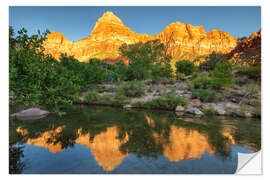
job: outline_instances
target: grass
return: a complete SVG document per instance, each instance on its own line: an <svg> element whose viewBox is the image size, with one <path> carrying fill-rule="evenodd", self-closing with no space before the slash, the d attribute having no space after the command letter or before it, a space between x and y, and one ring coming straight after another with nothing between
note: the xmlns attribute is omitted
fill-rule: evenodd
<svg viewBox="0 0 270 180"><path fill-rule="evenodd" d="M200 99L201 101L206 102L212 102L219 99L222 96L214 90L206 89L193 89L192 92L192 98Z"/></svg>
<svg viewBox="0 0 270 180"><path fill-rule="evenodd" d="M121 106L125 104L126 104L127 97L112 97L112 95L111 94L107 94L101 95L99 94L95 91L90 91L86 93L84 97L86 103L90 104L103 105L104 105Z"/></svg>
<svg viewBox="0 0 270 180"><path fill-rule="evenodd" d="M140 97L144 95L145 93L145 88L144 83L143 81L139 81L135 80L136 81L121 82L120 86L119 86L115 88L115 93L116 91L117 96L136 97Z"/></svg>
<svg viewBox="0 0 270 180"><path fill-rule="evenodd" d="M93 103L99 101L101 99L101 95L95 91L91 91L87 92L84 96L85 101L89 103Z"/></svg>

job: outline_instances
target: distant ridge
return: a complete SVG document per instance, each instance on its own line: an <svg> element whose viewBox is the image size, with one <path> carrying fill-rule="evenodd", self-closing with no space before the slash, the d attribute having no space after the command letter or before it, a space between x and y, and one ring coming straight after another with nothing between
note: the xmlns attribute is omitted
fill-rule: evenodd
<svg viewBox="0 0 270 180"><path fill-rule="evenodd" d="M206 55L213 52L224 53L222 54L228 53L236 47L237 43L237 38L233 38L229 33L213 29L207 34L203 26L191 26L193 25L177 22L171 23L161 32L155 35L139 34L134 33L131 29L124 25L120 18L116 17L113 12L105 12L97 21L94 28L89 36L75 42L68 41L63 34L55 32L51 32L44 43L45 52L54 56L57 60L63 52L68 55L72 55L80 61L87 61L91 58L105 59L110 58L119 58L118 48L124 43L130 44L140 42L144 42L149 40L160 39L160 41L167 45L168 43L168 52L175 60L184 59L188 59L193 60L199 56Z"/></svg>

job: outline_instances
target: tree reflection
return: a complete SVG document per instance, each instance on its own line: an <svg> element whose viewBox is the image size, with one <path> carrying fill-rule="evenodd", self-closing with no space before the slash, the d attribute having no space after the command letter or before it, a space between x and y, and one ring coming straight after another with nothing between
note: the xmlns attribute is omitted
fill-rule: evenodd
<svg viewBox="0 0 270 180"><path fill-rule="evenodd" d="M23 150L23 146L17 146L17 147L13 145L9 145L9 174L21 174L23 169L25 166L25 165L21 160L22 157L24 157Z"/></svg>
<svg viewBox="0 0 270 180"><path fill-rule="evenodd" d="M246 125L240 121L231 121L215 117L197 118L187 118L189 117L177 118L174 113L163 111L151 111L125 110L117 108L97 107L83 107L79 106L71 111L64 117L59 117L55 115L51 115L41 120L27 121L17 121L10 129L10 137L14 143L26 143L49 148L51 152L56 153L74 145L76 143L86 146L90 149L99 165L106 171L111 171L121 164L122 160L130 154L134 154L138 157L144 157L157 158L163 154L169 161L174 162L194 158L200 158L206 152L217 155L224 159L230 157L230 147L234 144L240 141L250 142L255 143L254 136L258 139L260 127L258 122L249 122L249 131L253 131L252 136L246 130L237 131ZM12 172L16 172L20 173L23 166L19 160L23 155L23 148L10 148L10 161ZM255 126L250 126L251 123L255 123Z"/></svg>

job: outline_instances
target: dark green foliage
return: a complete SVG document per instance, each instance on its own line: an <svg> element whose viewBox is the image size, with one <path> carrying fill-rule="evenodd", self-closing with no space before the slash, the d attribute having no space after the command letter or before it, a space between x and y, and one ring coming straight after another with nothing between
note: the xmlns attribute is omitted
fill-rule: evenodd
<svg viewBox="0 0 270 180"><path fill-rule="evenodd" d="M220 95L220 93L219 95L216 91L208 89L193 89L192 92L192 98L197 99L199 99L204 102L211 102L219 99Z"/></svg>
<svg viewBox="0 0 270 180"><path fill-rule="evenodd" d="M172 77L172 73L173 71L171 65L168 63L164 63L162 64L153 66L152 69L152 79L156 80L165 79L163 78L167 79L171 79Z"/></svg>
<svg viewBox="0 0 270 180"><path fill-rule="evenodd" d="M200 62L199 69L202 71L207 71L214 70L215 66L217 62L224 61L223 55L221 54L220 54L213 52L213 53L206 57L205 61L201 63Z"/></svg>
<svg viewBox="0 0 270 180"><path fill-rule="evenodd" d="M196 68L195 64L191 61L187 60L182 60L184 61L180 61L176 62L176 72L178 73L182 73L186 76L194 74L193 73L196 69Z"/></svg>
<svg viewBox="0 0 270 180"><path fill-rule="evenodd" d="M112 66L112 72L111 70L113 78L117 81L123 81L127 80L128 68L124 63L123 61L119 61L119 62Z"/></svg>
<svg viewBox="0 0 270 180"><path fill-rule="evenodd" d="M234 83L234 79L232 73L232 64L227 61L223 61L216 63L215 68L213 74L214 75L213 82L214 86L218 88L222 87L226 87L232 85Z"/></svg>
<svg viewBox="0 0 270 180"><path fill-rule="evenodd" d="M205 76L198 76L197 78L193 79L191 83L192 87L192 88L199 89L205 89L212 88L213 86L213 79L211 77Z"/></svg>
<svg viewBox="0 0 270 180"><path fill-rule="evenodd" d="M99 60L94 59L90 59L90 60L87 67L85 71L83 72L86 77L87 78L88 78L89 83L93 83L96 84L104 82L108 80L109 80L109 70L110 70L112 65L106 63L106 62Z"/></svg>
<svg viewBox="0 0 270 180"><path fill-rule="evenodd" d="M48 32L36 35L28 36L25 29L18 31L18 36L14 38L14 31L10 26L10 33L9 38L10 42L9 47L9 92L15 94L15 99L17 102L32 103L46 107L53 110L58 110L59 106L64 105L72 104L72 102L78 98L78 91L80 87L77 83L79 77L65 68L60 63L50 56L43 54L43 50L42 43Z"/></svg>
<svg viewBox="0 0 270 180"><path fill-rule="evenodd" d="M128 58L129 60L129 64L126 76L128 81L129 80L141 80L151 78L151 73L154 66L154 65L158 65L165 64L170 62L170 57L166 54L166 50L164 44L160 43L160 41L158 40L152 40L154 41L149 41L145 43L140 42L135 44L131 44L131 45L124 44L119 48L121 55ZM168 65L165 65L165 71L168 71ZM156 70L154 70L154 73L156 73ZM165 74L167 77L167 72Z"/></svg>
<svg viewBox="0 0 270 180"><path fill-rule="evenodd" d="M122 95L128 97L140 97L144 95L145 94L144 90L145 91L144 83L143 81L133 80L135 81L122 82L120 86L115 90L117 95L120 96Z"/></svg>
<svg viewBox="0 0 270 180"><path fill-rule="evenodd" d="M93 103L98 101L102 98L101 97L96 91L91 91L87 92L84 96L85 101L89 103Z"/></svg>

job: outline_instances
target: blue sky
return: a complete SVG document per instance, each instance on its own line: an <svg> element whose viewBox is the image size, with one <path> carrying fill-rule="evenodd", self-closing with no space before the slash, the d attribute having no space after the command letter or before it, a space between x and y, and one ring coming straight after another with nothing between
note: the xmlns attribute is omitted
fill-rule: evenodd
<svg viewBox="0 0 270 180"><path fill-rule="evenodd" d="M217 7L213 6L204 6L198 7L194 6L152 7L137 7L133 6L129 7L108 7L104 6L100 7L96 6L92 7L82 6L71 6L67 7L61 6L45 6L41 7L35 6L30 7L24 6L16 6L12 7L9 7L9 25L13 26L16 31L23 27L27 29L30 34L36 33L39 28L42 32L46 29L53 31L59 32L64 34L68 40L73 41L79 40L90 35L98 18L101 17L104 12L111 11L123 21L123 23L136 33L146 33L151 35L159 33L170 23L178 21L184 23L188 23L192 25L203 25L207 33L213 28L227 32L229 32L234 37L248 36L253 32L257 32L261 26L261 8L257 6L233 6L229 7L221 6Z"/></svg>

